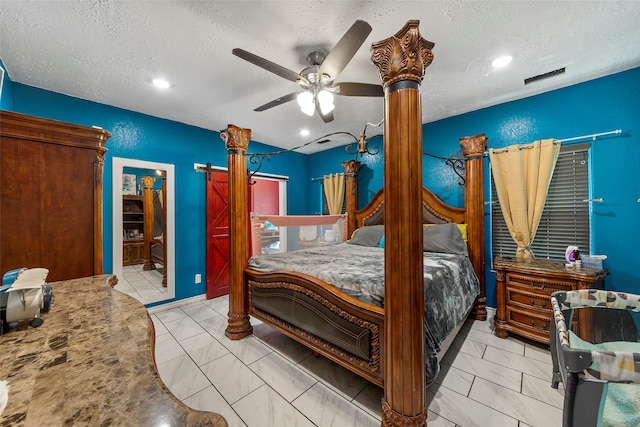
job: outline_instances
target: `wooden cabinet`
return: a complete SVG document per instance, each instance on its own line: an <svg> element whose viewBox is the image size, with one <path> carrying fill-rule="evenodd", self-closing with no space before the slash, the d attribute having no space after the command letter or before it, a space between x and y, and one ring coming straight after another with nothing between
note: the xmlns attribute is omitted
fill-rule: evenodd
<svg viewBox="0 0 640 427"><path fill-rule="evenodd" d="M496 272L497 309L494 321L496 336L506 338L510 332L544 343L549 344L549 332L552 319L552 310L550 296L555 291L565 291L592 288L604 288L604 278L607 271L599 269L567 267L560 261L536 260L528 263L518 262L513 259L498 257L494 260L493 267ZM591 322L581 322L579 313L574 320L581 331L580 335L589 336L589 332L581 330L590 327Z"/></svg>
<svg viewBox="0 0 640 427"><path fill-rule="evenodd" d="M144 260L144 230L145 218L143 197L135 195L123 195L123 211L122 215L123 223L123 266L142 264Z"/></svg>
<svg viewBox="0 0 640 427"><path fill-rule="evenodd" d="M49 269L48 281L55 281L102 274L103 270L102 205L103 172L105 145L111 134L105 130L71 124L4 111L0 112L0 274L12 269L23 267L41 267Z"/></svg>

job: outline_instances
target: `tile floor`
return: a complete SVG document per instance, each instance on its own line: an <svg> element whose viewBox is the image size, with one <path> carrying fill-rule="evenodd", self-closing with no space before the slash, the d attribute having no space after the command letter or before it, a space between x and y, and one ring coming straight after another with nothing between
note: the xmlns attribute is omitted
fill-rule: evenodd
<svg viewBox="0 0 640 427"><path fill-rule="evenodd" d="M253 320L254 335L238 341L231 341L223 335L227 323L228 297L221 297L169 308L155 307L149 310L156 329L156 362L162 380L177 397L192 408L217 412L224 416L231 427L304 426L371 427L380 425L380 403L382 390L323 357L315 357L310 350L264 324ZM492 335L492 321L467 321L444 360L441 372L434 385L427 389L430 427L550 427L561 426L562 388L555 390L550 387L551 359L549 351L542 346L512 338L500 339Z"/></svg>
<svg viewBox="0 0 640 427"><path fill-rule="evenodd" d="M162 296L167 294L167 288L162 286L162 274L158 269L154 270L143 271L143 264L123 266L123 277L119 277L119 282L114 288L135 298L143 304L163 299ZM159 264L156 268L162 268Z"/></svg>

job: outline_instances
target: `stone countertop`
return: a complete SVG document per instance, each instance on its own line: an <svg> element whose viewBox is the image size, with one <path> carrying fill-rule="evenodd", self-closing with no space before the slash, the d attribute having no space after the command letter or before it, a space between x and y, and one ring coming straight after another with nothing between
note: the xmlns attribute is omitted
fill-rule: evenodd
<svg viewBox="0 0 640 427"><path fill-rule="evenodd" d="M518 261L514 258L500 257L496 257L493 262L493 269L504 269L504 268L548 275L568 275L578 280L585 278L602 278L608 274L607 269L599 269L584 267L566 266L564 262L559 261L541 260L536 259L529 261Z"/></svg>
<svg viewBox="0 0 640 427"><path fill-rule="evenodd" d="M117 283L115 276L104 275L52 283L53 297L50 312L43 315L44 322L39 328L32 328L26 322L0 336L0 380L9 380L9 401L0 419L0 425L23 426L158 426L169 427L204 426L227 427L227 422L218 414L190 409L171 394L158 375L154 359L154 329L146 309L134 298L112 289L110 285Z"/></svg>

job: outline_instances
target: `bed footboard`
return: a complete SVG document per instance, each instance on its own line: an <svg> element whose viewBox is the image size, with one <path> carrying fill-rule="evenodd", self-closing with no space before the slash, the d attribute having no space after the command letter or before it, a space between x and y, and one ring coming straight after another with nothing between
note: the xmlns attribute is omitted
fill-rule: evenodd
<svg viewBox="0 0 640 427"><path fill-rule="evenodd" d="M383 357L380 346L383 330L383 309L359 301L304 274L292 273L261 273L246 269L245 274L249 292L249 313L253 316L370 381L382 386Z"/></svg>

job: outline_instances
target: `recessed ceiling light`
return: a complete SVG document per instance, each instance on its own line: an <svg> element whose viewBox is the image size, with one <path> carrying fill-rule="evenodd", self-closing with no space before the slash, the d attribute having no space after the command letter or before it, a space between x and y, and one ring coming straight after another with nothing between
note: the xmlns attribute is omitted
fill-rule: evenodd
<svg viewBox="0 0 640 427"><path fill-rule="evenodd" d="M307 129L303 129L299 131L301 136L305 136L305 137L309 135L310 133L311 132Z"/></svg>
<svg viewBox="0 0 640 427"><path fill-rule="evenodd" d="M170 83L163 79L153 79L152 83L157 87L163 89L169 88L170 87Z"/></svg>
<svg viewBox="0 0 640 427"><path fill-rule="evenodd" d="M507 65L511 62L513 58L510 56L503 56L498 58L492 62L492 66L495 68L499 68L503 67Z"/></svg>

